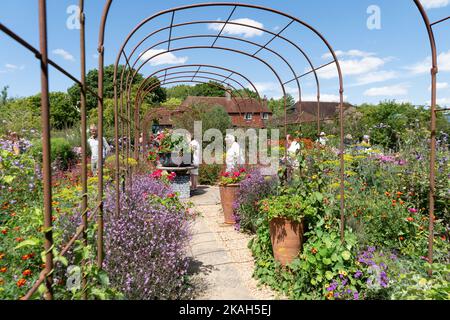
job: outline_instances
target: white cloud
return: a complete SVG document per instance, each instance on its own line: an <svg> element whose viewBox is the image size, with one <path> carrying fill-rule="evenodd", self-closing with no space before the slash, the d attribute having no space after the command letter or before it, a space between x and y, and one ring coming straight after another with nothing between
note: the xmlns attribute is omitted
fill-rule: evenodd
<svg viewBox="0 0 450 320"><path fill-rule="evenodd" d="M449 83L445 82L437 82L436 86L437 90L441 90L444 89L449 88ZM429 86L429 91L431 91L431 86Z"/></svg>
<svg viewBox="0 0 450 320"><path fill-rule="evenodd" d="M432 64L432 60L430 56L426 58L426 59L411 66L407 66L406 69L410 71L413 74L418 74L429 73L431 69ZM438 54L438 63L439 71L450 72L450 49L449 51Z"/></svg>
<svg viewBox="0 0 450 320"><path fill-rule="evenodd" d="M377 87L371 88L365 91L363 95L371 97L382 96L403 96L408 94L408 86L407 86L403 84L399 84L399 85L388 86L382 87Z"/></svg>
<svg viewBox="0 0 450 320"><path fill-rule="evenodd" d="M5 63L5 68L10 71L23 70L25 69L25 66L23 65L19 66L12 64L7 63L6 65Z"/></svg>
<svg viewBox="0 0 450 320"><path fill-rule="evenodd" d="M252 28L251 27L255 27L263 29L264 25L257 21L247 18L242 18L238 19L232 20L230 22L238 23L247 25L252 26L248 27L239 25L233 25L227 24L223 31L224 34L235 35L242 35L246 38L249 38L263 35L264 32L260 30ZM217 31L221 31L224 25L225 24L218 19L218 23L212 23L208 25L208 29Z"/></svg>
<svg viewBox="0 0 450 320"><path fill-rule="evenodd" d="M373 53L367 52L355 49L351 49L353 50L345 51L339 50L335 51L336 56L339 57L367 57L372 56L375 54ZM321 57L324 59L330 59L332 58L332 54L328 52Z"/></svg>
<svg viewBox="0 0 450 320"><path fill-rule="evenodd" d="M56 49L52 51L52 53L61 57L65 60L70 61L75 61L74 56L65 50L63 49Z"/></svg>
<svg viewBox="0 0 450 320"><path fill-rule="evenodd" d="M376 71L386 63L387 59L384 59L377 57L368 56L361 59L353 59L345 60L343 59L339 61L342 70L343 76L349 76L365 74L371 72ZM329 79L333 78L338 77L337 69L334 63L317 71L319 76L325 79Z"/></svg>
<svg viewBox="0 0 450 320"><path fill-rule="evenodd" d="M431 9L445 7L449 5L450 1L448 0L421 0L422 5L427 9Z"/></svg>
<svg viewBox="0 0 450 320"><path fill-rule="evenodd" d="M394 79L398 77L398 73L394 71L374 71L376 72L371 72L364 75L358 77L356 85L358 86L361 85L365 85L375 83L383 82L385 81Z"/></svg>
<svg viewBox="0 0 450 320"><path fill-rule="evenodd" d="M149 62L151 66L167 65L178 64L183 64L187 62L188 61L188 57L178 57L174 54L171 52L166 52L168 50L160 49L152 49L140 55L140 59L141 61L145 61L151 58L152 58ZM155 55L159 55L155 57L154 58Z"/></svg>

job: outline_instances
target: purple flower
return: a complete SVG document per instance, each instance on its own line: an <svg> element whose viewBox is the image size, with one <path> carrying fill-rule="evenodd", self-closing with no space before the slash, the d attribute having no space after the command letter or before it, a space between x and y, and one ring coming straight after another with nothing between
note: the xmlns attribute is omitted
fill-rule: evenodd
<svg viewBox="0 0 450 320"><path fill-rule="evenodd" d="M358 279L359 278L364 274L359 270L357 270L354 275L354 278Z"/></svg>
<svg viewBox="0 0 450 320"><path fill-rule="evenodd" d="M359 300L359 294L356 290L356 292L354 292L354 300Z"/></svg>

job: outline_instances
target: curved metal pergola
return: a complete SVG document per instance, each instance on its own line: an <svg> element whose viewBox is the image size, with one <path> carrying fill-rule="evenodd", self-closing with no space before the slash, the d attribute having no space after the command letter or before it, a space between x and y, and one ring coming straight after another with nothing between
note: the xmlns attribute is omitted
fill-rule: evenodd
<svg viewBox="0 0 450 320"><path fill-rule="evenodd" d="M80 16L80 50L81 54L80 67L81 78L79 80L48 57L47 36L47 0L38 0L39 16L39 50L0 22L0 30L33 54L41 64L41 106L43 157L44 217L43 221L44 229L45 268L40 274L38 279L22 300L28 300L43 283L46 287L44 299L52 299L52 274L54 266L52 220L52 197L50 148L49 91L48 69L50 65L80 86L81 92L82 171L81 175L82 193L81 209L82 223L73 237L62 249L60 255L64 256L76 240L81 236L87 245L87 231L88 222L96 217L98 226L97 233L97 264L101 269L103 260L103 167L99 166L97 205L89 210L87 206L87 174L86 155L87 147L86 96L88 92L97 97L98 105L99 160L102 161L103 155L101 151L103 147L104 44L107 20L113 1L106 0L103 10L99 31L98 50L99 55L98 66L98 91L86 86L86 61L84 0L79 0ZM311 70L298 76L293 72L296 76L292 79L281 83L284 95L286 94L284 86L295 81L299 91L299 100L301 104L301 90L299 79L313 72L316 81L318 106L320 109L320 84L317 71L334 63L337 69L339 80L341 132L341 191L341 234L344 227L344 219L343 150L343 82L341 69L336 54L325 38L314 28L301 20L280 11L251 4L233 3L208 3L185 6L163 11L144 20L135 27L128 36L120 49L115 67L114 81L115 95L115 130L116 146L118 142L119 111L118 104L120 95L121 104L123 108L125 97L128 117L122 117L130 122L130 94L129 81L134 75L127 55L124 50L126 45L139 29L156 17L166 14L172 14L170 25L159 31L170 30L167 53L177 50L171 48L171 36L173 28L182 27L173 24L176 12L197 8L212 6L231 7L232 11L226 21L211 21L224 25L210 48L219 49L215 45L218 39L226 37L222 34L227 25L240 25L244 27L259 29L255 27L230 21L235 11L241 7L270 13L288 18L290 22L277 33L260 28L260 31L270 34L274 37L252 54L242 53L257 60L256 55L263 50L275 39L282 39L297 49L310 65ZM450 19L450 16L432 23L419 0L412 0L422 18L428 34L432 58L431 73L431 118L430 159L429 228L428 261L433 262L434 214L436 142L436 113L447 109L437 109L437 78L438 68L437 49L434 33L434 26ZM312 31L327 47L333 57L333 61L315 68L303 49L280 33L295 23ZM125 58L128 70L123 69L120 78L120 87L117 82L118 78L117 68L121 57ZM146 41L153 35L150 34L139 42L130 56ZM192 21L182 25L208 23L204 21ZM87 281L84 277L81 286L86 287ZM116 165L118 168L119 157L116 153ZM178 48L178 50L187 50L188 48ZM229 47L222 50L231 51ZM163 85L168 84L164 78ZM127 77L124 83L125 71ZM260 63L265 63L259 58ZM87 298L84 293L83 298Z"/></svg>
<svg viewBox="0 0 450 320"><path fill-rule="evenodd" d="M328 63L320 68L333 64L336 65L339 81L340 109L340 132L341 136L340 151L340 199L341 221L341 239L344 240L344 144L343 113L343 77L337 56L325 37L310 25L305 22L285 13L272 9L260 6L240 3L206 3L179 7L159 12L145 19L130 32L121 46L115 65L115 81L117 81L118 69L121 57L125 58L126 64L129 68L127 73L124 89L123 84L125 69L123 67L120 79L120 85L117 87L115 82L116 144L119 140L118 132L119 104L120 100L120 112L122 113L125 107L129 109L131 87L134 79L141 69L153 59L168 53L197 49L219 50L241 55L257 60L268 68L274 75L279 83L283 93L284 101L285 135L287 134L286 122L287 122L286 84L296 81L299 93L299 102L301 106L301 89L299 80L302 76L297 74L291 64L281 55L267 46L276 39L291 25L295 23L311 31L327 48L333 58L332 62ZM239 25L246 28L255 29L255 27L250 25L231 21L233 15L237 9L242 7L267 12L288 18L290 22L278 33L269 32L273 37L264 45L234 37L224 36L223 33L227 25ZM175 25L174 18L177 12L198 8L211 7L219 7L231 8L231 12L225 22L209 20L203 21L193 21ZM135 34L145 25L156 18L167 14L171 15L170 25L154 31L138 42L129 55L125 54L125 48ZM218 35L194 35L172 38L172 32L174 28L196 24L211 24L210 23L223 24ZM257 55L261 50L266 50L279 58L286 64L293 74L294 79L284 82L272 64ZM130 66L130 58L137 52L137 48L153 35L169 28L169 39L154 44L146 49L143 53L139 54L134 63ZM216 42L221 38L243 42L258 47L257 52L251 53L235 48L216 46ZM211 46L199 45L184 46L172 49L171 44L179 40L194 39L197 38L214 38ZM317 70L303 49L299 49L301 53L307 59L312 69L307 74L314 73L316 78L318 102L318 108L320 108L320 90ZM135 68L137 62L149 51L167 43L167 49L152 55L144 60L139 67ZM116 190L120 189L120 171L119 150L116 148ZM116 214L119 214L120 193L118 191L116 202ZM112 4L112 0L108 0L103 11L107 13ZM124 90L127 100L124 107ZM317 116L319 124L320 110L318 110ZM256 28L264 32L269 31L261 28Z"/></svg>

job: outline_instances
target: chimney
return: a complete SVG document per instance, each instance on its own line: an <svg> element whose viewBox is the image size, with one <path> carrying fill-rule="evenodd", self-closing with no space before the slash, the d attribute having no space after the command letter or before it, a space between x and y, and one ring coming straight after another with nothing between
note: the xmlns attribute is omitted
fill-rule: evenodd
<svg viewBox="0 0 450 320"><path fill-rule="evenodd" d="M230 92L231 90L228 85L227 87L226 85L225 90L225 96L227 101L231 101L231 94Z"/></svg>

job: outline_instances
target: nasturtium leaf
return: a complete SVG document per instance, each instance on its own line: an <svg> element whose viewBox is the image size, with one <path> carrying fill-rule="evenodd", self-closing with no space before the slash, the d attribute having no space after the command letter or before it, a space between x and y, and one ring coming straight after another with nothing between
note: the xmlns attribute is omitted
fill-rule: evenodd
<svg viewBox="0 0 450 320"><path fill-rule="evenodd" d="M18 244L14 249L17 249L28 246L35 246L39 245L40 241L39 240L35 238L30 238L32 239L25 240Z"/></svg>
<svg viewBox="0 0 450 320"><path fill-rule="evenodd" d="M343 251L341 255L344 260L348 261L350 259L351 255L352 254L348 251Z"/></svg>
<svg viewBox="0 0 450 320"><path fill-rule="evenodd" d="M334 276L332 272L328 271L326 271L325 276L327 280L329 280L333 279L333 275Z"/></svg>
<svg viewBox="0 0 450 320"><path fill-rule="evenodd" d="M331 259L327 258L325 258L321 261L326 265L331 265L332 263Z"/></svg>

